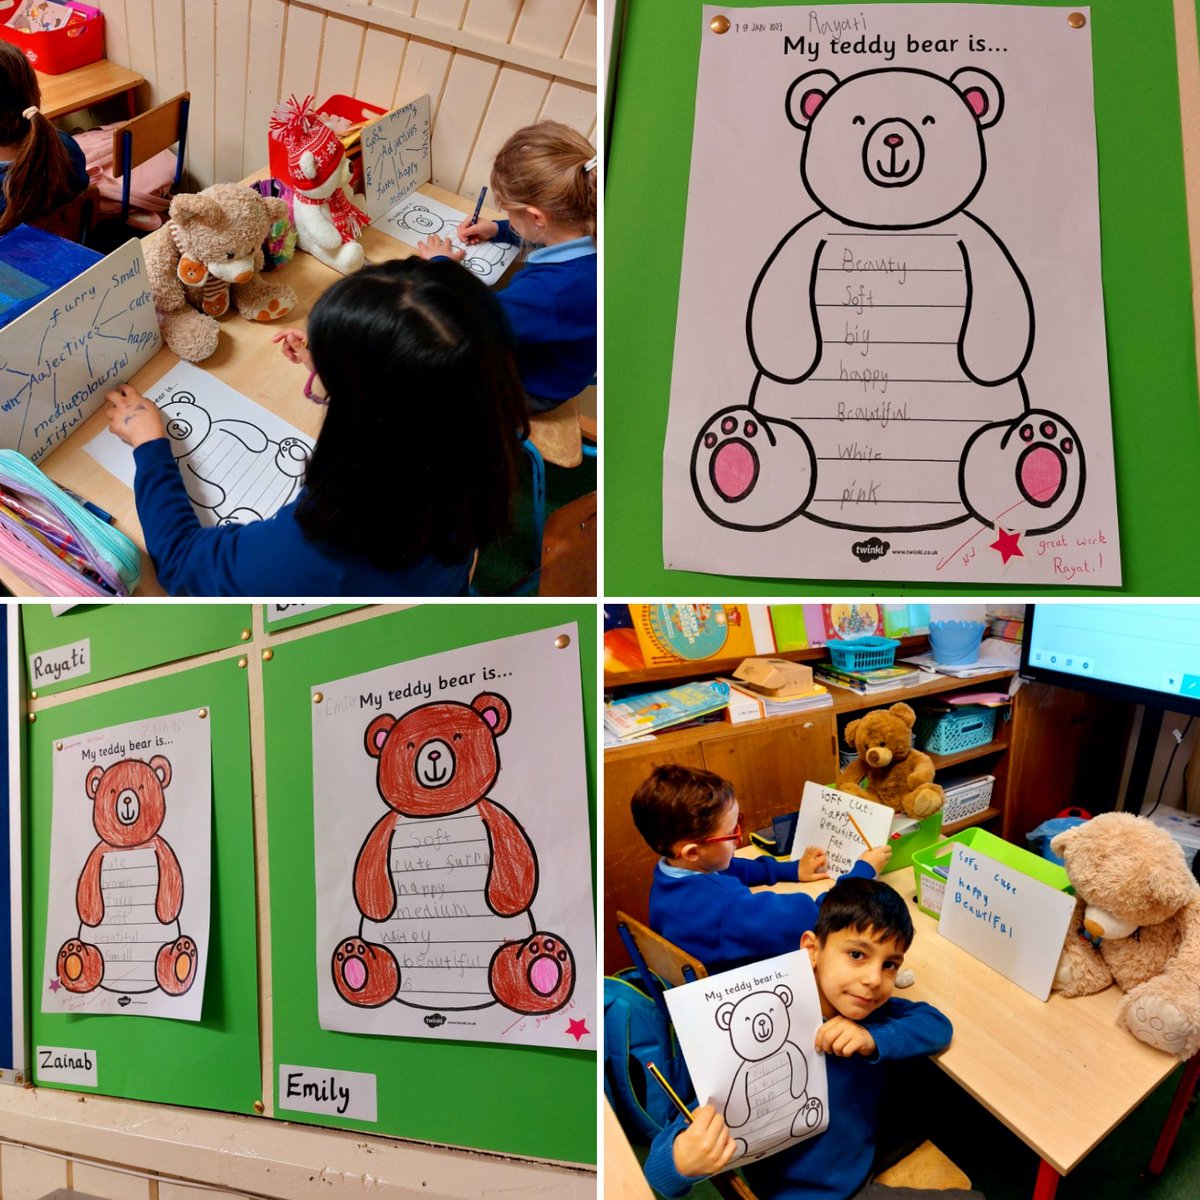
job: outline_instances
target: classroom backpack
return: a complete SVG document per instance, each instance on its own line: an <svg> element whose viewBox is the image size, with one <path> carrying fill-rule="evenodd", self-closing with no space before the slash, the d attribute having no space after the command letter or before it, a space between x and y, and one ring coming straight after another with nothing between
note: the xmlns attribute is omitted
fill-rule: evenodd
<svg viewBox="0 0 1200 1200"><path fill-rule="evenodd" d="M678 1114L674 1105L645 1068L652 1061L683 1101L690 1104L695 1094L674 1031L642 983L636 969L630 967L604 979L604 1093L626 1132L650 1140Z"/></svg>

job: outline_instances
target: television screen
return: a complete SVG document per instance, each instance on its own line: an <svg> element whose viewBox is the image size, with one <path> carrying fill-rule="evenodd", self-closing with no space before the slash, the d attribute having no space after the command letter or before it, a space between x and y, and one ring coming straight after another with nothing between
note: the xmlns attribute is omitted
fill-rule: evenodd
<svg viewBox="0 0 1200 1200"><path fill-rule="evenodd" d="M1027 606L1021 661L1021 675L1048 683L1106 694L1176 712L1200 714L1200 604L1079 603L1047 603Z"/></svg>

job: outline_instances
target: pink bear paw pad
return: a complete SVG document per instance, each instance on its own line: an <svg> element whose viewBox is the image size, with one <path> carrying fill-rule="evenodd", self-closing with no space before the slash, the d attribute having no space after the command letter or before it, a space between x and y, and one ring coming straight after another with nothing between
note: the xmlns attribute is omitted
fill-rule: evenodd
<svg viewBox="0 0 1200 1200"><path fill-rule="evenodd" d="M1018 432L1018 437L1025 447L1017 464L1018 481L1022 492L1028 501L1038 507L1048 507L1062 494L1068 479L1067 462L1076 450L1074 439L1051 419L1023 423Z"/></svg>

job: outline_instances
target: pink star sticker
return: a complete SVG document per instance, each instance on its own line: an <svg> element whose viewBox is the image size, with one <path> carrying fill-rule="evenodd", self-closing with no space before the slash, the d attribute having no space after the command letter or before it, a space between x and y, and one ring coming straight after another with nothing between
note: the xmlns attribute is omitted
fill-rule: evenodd
<svg viewBox="0 0 1200 1200"><path fill-rule="evenodd" d="M590 1033L586 1025L586 1018L578 1020L571 1019L565 1033L574 1037L577 1043L586 1035Z"/></svg>
<svg viewBox="0 0 1200 1200"><path fill-rule="evenodd" d="M990 544L990 548L996 549L1002 555L1002 564L1006 564L1013 557L1025 557L1019 545L1020 533L1007 531L1002 528L998 528L998 540Z"/></svg>
<svg viewBox="0 0 1200 1200"><path fill-rule="evenodd" d="M49 983L49 989L55 993L60 989L61 983L58 978L54 978Z"/></svg>

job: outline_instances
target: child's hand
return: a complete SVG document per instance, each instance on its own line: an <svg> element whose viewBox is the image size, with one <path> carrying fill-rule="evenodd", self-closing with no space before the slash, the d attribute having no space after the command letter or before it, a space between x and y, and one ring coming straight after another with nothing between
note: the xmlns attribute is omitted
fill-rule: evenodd
<svg viewBox="0 0 1200 1200"><path fill-rule="evenodd" d="M692 1122L675 1139L673 1145L673 1157L675 1168L681 1175L694 1178L710 1176L722 1170L734 1155L736 1146L723 1117L710 1104L694 1109Z"/></svg>
<svg viewBox="0 0 1200 1200"><path fill-rule="evenodd" d="M815 1041L815 1047L819 1052L848 1057L856 1054L869 1055L875 1052L876 1044L870 1032L863 1026L845 1017L839 1015L831 1018L819 1027Z"/></svg>
<svg viewBox="0 0 1200 1200"><path fill-rule="evenodd" d="M435 235L431 236L417 243L417 250L421 258L428 260L438 257L447 257L460 262L466 257L466 251L455 246L451 239Z"/></svg>
<svg viewBox="0 0 1200 1200"><path fill-rule="evenodd" d="M893 854L891 846L885 844L865 851L860 855L859 860L869 863L877 875L881 874Z"/></svg>
<svg viewBox="0 0 1200 1200"><path fill-rule="evenodd" d="M472 223L468 217L459 224L456 232L459 240L465 244L472 245L485 241L489 241L495 238L499 232L499 225L495 222L485 219Z"/></svg>
<svg viewBox="0 0 1200 1200"><path fill-rule="evenodd" d="M166 437L164 422L159 408L130 385L122 385L116 389L106 393L105 398L111 406L106 414L110 430L124 442L134 448L146 442Z"/></svg>
<svg viewBox="0 0 1200 1200"><path fill-rule="evenodd" d="M816 846L809 846L805 850L798 862L798 880L803 883L832 877L824 869L827 864L827 855L824 849Z"/></svg>
<svg viewBox="0 0 1200 1200"><path fill-rule="evenodd" d="M290 362L303 365L309 370L313 370L311 355L307 348L307 340L303 332L297 329L285 329L274 335L272 343L282 343L281 348L283 354Z"/></svg>

